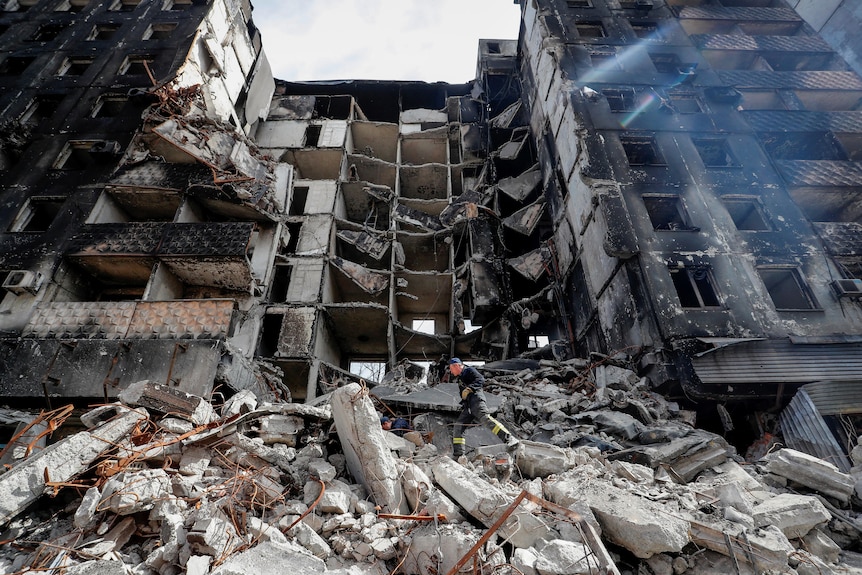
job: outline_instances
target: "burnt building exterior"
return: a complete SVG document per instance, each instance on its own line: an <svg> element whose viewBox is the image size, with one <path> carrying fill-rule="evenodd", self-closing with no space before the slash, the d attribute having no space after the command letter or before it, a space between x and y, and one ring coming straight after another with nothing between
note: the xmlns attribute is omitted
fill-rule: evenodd
<svg viewBox="0 0 862 575"><path fill-rule="evenodd" d="M0 261L5 295L0 306L0 393L5 401L108 398L143 378L202 395L246 389L277 398L311 399L350 379L381 379L384 372L428 365L453 355L472 360L548 359L625 354L657 387L682 389L689 397L779 403L804 384L849 384L862 378L862 236L860 231L862 80L789 4L778 0L523 0L519 40L481 40L475 81L462 85L390 81L286 82L272 78L248 2L228 1L17 1L0 14L0 107L3 111Z"/></svg>

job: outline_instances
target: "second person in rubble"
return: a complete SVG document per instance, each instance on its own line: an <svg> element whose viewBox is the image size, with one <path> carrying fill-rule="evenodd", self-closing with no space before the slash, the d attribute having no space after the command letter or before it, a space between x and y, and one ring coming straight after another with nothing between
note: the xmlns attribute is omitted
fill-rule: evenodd
<svg viewBox="0 0 862 575"><path fill-rule="evenodd" d="M483 388L485 383L485 378L479 371L472 367L464 365L458 357L450 358L448 366L450 372L457 380L461 397L462 410L455 424L453 432L453 456L457 458L464 454L466 443L463 435L465 426L474 421L486 426L506 444L508 448L513 449L518 446L518 441L501 422L492 417L488 408Z"/></svg>

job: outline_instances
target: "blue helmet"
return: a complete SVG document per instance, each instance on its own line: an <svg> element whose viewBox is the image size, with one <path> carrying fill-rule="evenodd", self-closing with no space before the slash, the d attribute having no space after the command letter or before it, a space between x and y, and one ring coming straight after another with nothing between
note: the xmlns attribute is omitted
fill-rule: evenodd
<svg viewBox="0 0 862 575"><path fill-rule="evenodd" d="M460 359L456 357L454 357L449 360L448 364L458 364L462 363Z"/></svg>

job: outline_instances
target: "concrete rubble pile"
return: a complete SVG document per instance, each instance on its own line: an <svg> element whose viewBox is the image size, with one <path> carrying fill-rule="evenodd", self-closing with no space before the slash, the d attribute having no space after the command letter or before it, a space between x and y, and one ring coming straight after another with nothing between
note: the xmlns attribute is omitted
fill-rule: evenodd
<svg viewBox="0 0 862 575"><path fill-rule="evenodd" d="M10 441L5 472L0 477L0 573L19 573L36 570L52 573L240 575L287 573L375 574L520 573L527 575L606 573L661 575L751 573L823 574L862 573L860 501L862 486L862 452L850 475L810 455L780 447L754 463L745 461L722 437L693 427L693 415L651 391L650 382L611 362L539 362L517 372L488 370L488 393L502 399L496 414L523 440L513 451L475 434L466 459L453 461L446 428L455 417L451 411L412 413L412 423L425 440L418 445L380 427L380 415L392 409L361 383L349 383L308 404L260 403L251 391L242 391L219 404L144 380L121 392L118 402L82 414L83 430L42 445L25 433Z"/></svg>

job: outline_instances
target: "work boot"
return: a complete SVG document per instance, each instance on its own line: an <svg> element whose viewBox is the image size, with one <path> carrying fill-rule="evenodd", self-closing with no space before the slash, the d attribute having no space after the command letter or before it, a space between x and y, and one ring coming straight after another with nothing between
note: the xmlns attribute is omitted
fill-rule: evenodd
<svg viewBox="0 0 862 575"><path fill-rule="evenodd" d="M514 435L510 435L506 441L506 450L510 453L516 451L518 447L521 443Z"/></svg>

